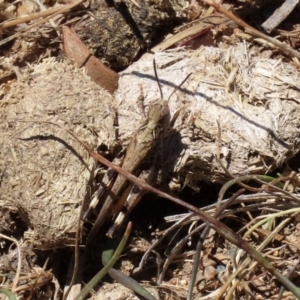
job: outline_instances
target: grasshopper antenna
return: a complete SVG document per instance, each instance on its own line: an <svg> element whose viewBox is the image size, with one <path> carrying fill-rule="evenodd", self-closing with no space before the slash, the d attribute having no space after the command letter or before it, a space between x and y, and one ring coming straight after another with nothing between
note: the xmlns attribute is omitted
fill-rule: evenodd
<svg viewBox="0 0 300 300"><path fill-rule="evenodd" d="M161 99L163 99L163 95L160 83L158 77L157 72L155 59L153 59L153 66L156 80L159 88ZM173 91L170 95L167 100L168 103L169 101L169 100L173 94L181 88L181 87L187 80L192 74L193 73L189 73L185 78Z"/></svg>
<svg viewBox="0 0 300 300"><path fill-rule="evenodd" d="M181 88L181 87L187 80L192 74L193 73L189 73L185 78L173 91L170 95L167 100L168 103L169 101L169 100L173 94Z"/></svg>
<svg viewBox="0 0 300 300"><path fill-rule="evenodd" d="M159 88L161 99L163 99L163 95L160 83L158 77L157 72L155 59L153 59L153 66L156 80Z"/></svg>

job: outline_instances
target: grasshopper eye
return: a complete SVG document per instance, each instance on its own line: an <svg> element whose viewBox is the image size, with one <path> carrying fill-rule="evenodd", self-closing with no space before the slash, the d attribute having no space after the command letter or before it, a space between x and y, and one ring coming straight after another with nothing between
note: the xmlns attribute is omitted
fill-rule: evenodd
<svg viewBox="0 0 300 300"><path fill-rule="evenodd" d="M163 105L161 109L161 116L169 115L170 112L168 106L167 105Z"/></svg>

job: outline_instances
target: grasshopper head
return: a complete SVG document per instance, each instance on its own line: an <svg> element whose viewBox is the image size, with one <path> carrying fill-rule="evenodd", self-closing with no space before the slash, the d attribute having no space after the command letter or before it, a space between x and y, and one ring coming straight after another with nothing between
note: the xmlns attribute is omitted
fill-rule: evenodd
<svg viewBox="0 0 300 300"><path fill-rule="evenodd" d="M170 112L167 101L163 100L162 100L151 106L149 110L148 117L150 128L151 126L153 130L158 126L162 128L162 129L169 126L170 120Z"/></svg>

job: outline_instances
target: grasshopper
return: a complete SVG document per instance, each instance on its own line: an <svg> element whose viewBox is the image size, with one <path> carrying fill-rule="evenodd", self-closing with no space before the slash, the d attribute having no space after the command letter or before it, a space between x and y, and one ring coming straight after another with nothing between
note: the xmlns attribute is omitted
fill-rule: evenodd
<svg viewBox="0 0 300 300"><path fill-rule="evenodd" d="M160 135L169 127L170 121L170 113L168 105L168 102L170 98L183 84L191 74L189 74L177 88L169 96L168 100L164 100L160 84L158 80L155 62L153 59L153 65L155 76L157 80L160 92L161 98L157 103L150 107L147 119L143 126L139 128L129 144L122 164L122 168L131 173L135 172L148 154L149 154L154 147ZM132 186L126 189L127 193L124 195L119 196L124 189L127 182L126 178L118 174L114 182L112 176L106 177L106 181L105 185L112 186L111 190L109 192L105 192L101 187L96 193L96 198L100 195L106 196L106 199L88 236L87 241L87 245L91 242L105 221L108 215L111 215L113 206L117 203L118 209L114 209L114 214L117 214L121 209L126 201L132 203L136 204L138 201L131 199L134 192L131 192L129 197L127 200L127 196ZM114 229L107 234L111 236L113 232L118 225L114 225ZM118 223L122 221L124 217L124 214L117 219L119 219ZM136 198L141 199L141 194ZM92 203L96 202L93 198Z"/></svg>

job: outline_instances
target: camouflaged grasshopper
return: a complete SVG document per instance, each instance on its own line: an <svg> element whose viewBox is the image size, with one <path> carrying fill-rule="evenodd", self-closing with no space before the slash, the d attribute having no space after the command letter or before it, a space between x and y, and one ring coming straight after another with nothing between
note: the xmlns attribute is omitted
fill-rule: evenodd
<svg viewBox="0 0 300 300"><path fill-rule="evenodd" d="M157 75L155 60L153 60L154 73L158 83L161 99L159 101L149 108L148 116L144 125L139 128L129 144L122 164L122 168L131 173L135 172L146 157L154 147L162 132L163 132L170 126L170 113L168 103L170 98L183 84L191 74L189 74L177 88L176 87L167 100L164 100L160 84ZM118 214L126 202L127 213L129 213L139 200L143 192L138 193L130 192L132 188L132 185L125 189L128 179L118 174L112 185L111 183L112 189L108 192L97 191L97 196L102 194L106 196L106 199L88 236L87 244L91 242L98 231L109 216ZM126 214L121 212L121 213L113 227L109 230L108 235L111 237L116 229L123 220ZM112 175L108 178L103 178L106 181L105 186L112 182ZM124 188L126 192L123 195ZM135 195L135 199L131 198Z"/></svg>

